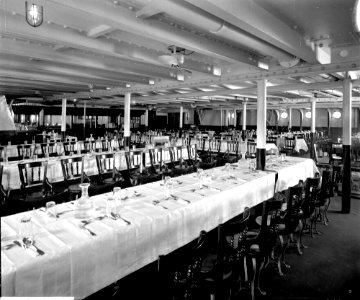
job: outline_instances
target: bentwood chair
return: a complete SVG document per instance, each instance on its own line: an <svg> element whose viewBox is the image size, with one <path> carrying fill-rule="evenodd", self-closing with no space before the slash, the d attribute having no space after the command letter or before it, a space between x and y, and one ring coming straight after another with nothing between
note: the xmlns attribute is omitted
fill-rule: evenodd
<svg viewBox="0 0 360 300"><path fill-rule="evenodd" d="M320 177L319 173L316 173L314 178L308 178L305 183L304 193L304 197L303 201L301 205L302 215L303 226L303 230L308 229L311 237L313 238L314 233L318 233L316 229L316 208L315 204L318 200L318 196L320 192Z"/></svg>
<svg viewBox="0 0 360 300"><path fill-rule="evenodd" d="M179 299L211 299L216 300L215 296L219 290L219 281L217 277L218 267L216 264L218 257L209 254L210 247L209 234L205 231L201 231L198 238L188 245L172 252L166 255L159 255L158 262L159 294L157 298L162 300ZM228 277L232 274L230 270Z"/></svg>
<svg viewBox="0 0 360 300"><path fill-rule="evenodd" d="M324 225L327 225L329 221L327 214L328 209L331 201L331 197L334 196L333 189L333 184L331 178L331 174L330 170L324 170L322 174L322 178L320 191L318 197L315 202L316 216L315 222L320 221L322 221Z"/></svg>
<svg viewBox="0 0 360 300"><path fill-rule="evenodd" d="M21 189L20 187L22 201L23 201L27 209L40 208L38 207L45 206L46 201L55 201L56 203L60 203L68 200L68 191L62 189L58 190L54 189L53 185L49 181L47 177L47 168L48 164L47 161L34 161L36 162L20 163L19 162L18 167L21 183Z"/></svg>
<svg viewBox="0 0 360 300"><path fill-rule="evenodd" d="M17 144L18 157L20 160L23 159L31 159L33 157L34 151L34 146L33 148L31 144L19 144L18 146Z"/></svg>
<svg viewBox="0 0 360 300"><path fill-rule="evenodd" d="M54 157L58 156L57 149L57 144L55 143L41 143L41 148L43 157L46 157L48 153L49 158L50 157Z"/></svg>

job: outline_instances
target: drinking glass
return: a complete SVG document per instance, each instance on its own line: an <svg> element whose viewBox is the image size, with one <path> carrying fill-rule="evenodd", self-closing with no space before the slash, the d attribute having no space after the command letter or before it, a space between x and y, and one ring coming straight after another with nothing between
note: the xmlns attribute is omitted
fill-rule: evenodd
<svg viewBox="0 0 360 300"><path fill-rule="evenodd" d="M281 161L284 161L286 157L286 153L281 153Z"/></svg>
<svg viewBox="0 0 360 300"><path fill-rule="evenodd" d="M32 243L34 235L33 228L32 220L30 215L23 215L20 220L19 233L19 239L25 244Z"/></svg>
<svg viewBox="0 0 360 300"><path fill-rule="evenodd" d="M106 214L107 216L112 217L117 214L117 198L113 195L111 195L107 197L106 206Z"/></svg>
<svg viewBox="0 0 360 300"><path fill-rule="evenodd" d="M46 203L46 211L48 216L56 217L56 203L54 201L50 201Z"/></svg>
<svg viewBox="0 0 360 300"><path fill-rule="evenodd" d="M165 197L166 199L170 197L171 193L171 184L172 180L170 176L166 176L164 179L164 189Z"/></svg>
<svg viewBox="0 0 360 300"><path fill-rule="evenodd" d="M201 188L203 183L204 171L203 169L199 168L198 168L197 172L198 184L199 188Z"/></svg>
<svg viewBox="0 0 360 300"><path fill-rule="evenodd" d="M255 170L255 163L252 159L249 163L249 169L251 170Z"/></svg>

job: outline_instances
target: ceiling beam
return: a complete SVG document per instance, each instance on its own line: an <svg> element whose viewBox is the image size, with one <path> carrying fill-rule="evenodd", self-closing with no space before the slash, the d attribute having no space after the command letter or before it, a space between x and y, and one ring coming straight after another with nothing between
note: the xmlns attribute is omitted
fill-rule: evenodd
<svg viewBox="0 0 360 300"><path fill-rule="evenodd" d="M249 33L293 55L311 63L317 63L316 54L312 48L310 41L306 40L299 32L293 29L271 14L252 0L242 0L240 5L239 0L229 0L225 1L211 0L184 0L216 16Z"/></svg>
<svg viewBox="0 0 360 300"><path fill-rule="evenodd" d="M163 84L161 83L148 87L138 87L122 89L115 89L111 91L105 91L100 94L104 96L114 94L137 93L161 90L177 89L193 87L194 88L200 85L219 85L229 83L235 83L239 84L242 82L257 81L263 79L271 80L272 79L293 77L294 76L304 76L325 73L334 73L343 71L356 70L360 69L360 61L350 61L338 64L320 65L311 66L305 65L287 69L287 68L270 71L266 71L243 74L226 76L222 76L220 79L198 80L190 80L183 83L170 84L168 83ZM224 95L235 94L240 91L244 91L244 89L236 89L232 90L225 90L220 94ZM214 95L218 93L218 90L214 92L203 92L195 93L196 96L201 95ZM338 83L330 86L324 86L323 89L335 89L339 87ZM292 86L292 90L302 89L300 83ZM353 88L360 84L358 80L353 82Z"/></svg>
<svg viewBox="0 0 360 300"><path fill-rule="evenodd" d="M174 44L181 47L219 59L234 63L243 63L257 67L257 62L252 60L249 54L239 49L235 49L221 43L215 43L207 39L153 20L144 20L137 18L135 13L125 9L110 2L102 2L91 0L47 0L95 15L100 22L106 21L112 27L146 37L151 37L159 41L170 45Z"/></svg>

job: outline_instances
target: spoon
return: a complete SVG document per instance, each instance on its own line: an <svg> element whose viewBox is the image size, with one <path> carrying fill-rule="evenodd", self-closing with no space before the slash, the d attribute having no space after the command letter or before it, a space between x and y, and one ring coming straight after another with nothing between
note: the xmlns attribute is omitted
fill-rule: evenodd
<svg viewBox="0 0 360 300"><path fill-rule="evenodd" d="M45 253L45 252L37 247L32 240L25 237L24 239L23 237L23 244L24 244L26 248L30 248L30 250L32 246L33 247L39 255L44 255Z"/></svg>
<svg viewBox="0 0 360 300"><path fill-rule="evenodd" d="M124 221L127 225L131 225L131 222L127 220L120 216L120 214L112 212L111 211L111 216L116 219L120 219Z"/></svg>

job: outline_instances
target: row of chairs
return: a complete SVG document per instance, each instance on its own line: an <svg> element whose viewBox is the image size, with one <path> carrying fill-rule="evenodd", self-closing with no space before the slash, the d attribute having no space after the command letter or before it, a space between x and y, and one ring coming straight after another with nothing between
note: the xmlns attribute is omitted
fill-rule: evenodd
<svg viewBox="0 0 360 300"><path fill-rule="evenodd" d="M259 214L256 210L245 208L243 213L228 222L221 224L211 232L201 231L199 237L186 247L166 255L160 255L158 261L158 281L161 285L159 299L204 299L208 297L212 300L243 296L247 292L247 298L255 299L259 295L263 296L267 293L262 290L261 274L262 270L274 262L280 275L283 275L282 267L289 267L285 262L285 256L286 250L291 241L296 239L296 245L299 255L303 253L302 237L305 232L309 232L312 236L316 229L316 224L320 218L327 218L326 212L330 203L331 193L331 186L328 182L330 174L324 173L321 182L319 172L313 178L308 178L305 182L301 181L296 185L280 193L276 193L274 198L265 202Z"/></svg>
<svg viewBox="0 0 360 300"><path fill-rule="evenodd" d="M147 151L135 150L125 152L125 156L126 166L116 165L116 155L123 155L120 153L99 153L95 154L98 172L97 175L89 176L84 172L84 155L64 158L60 160L64 180L62 182L50 183L47 174L48 162L45 160L31 161L18 164L19 174L21 185L18 197L10 197L9 192L0 193L2 205L2 215L14 213L20 211L41 207L48 201L54 201L58 203L74 199L80 196L81 191L79 184L87 182L90 183L89 192L89 196L103 193L112 190L114 186L127 187L142 184L159 180L166 176L177 176L195 171L197 169L199 162L197 154L196 145L184 147L171 147L167 148L171 158L165 161L164 154L165 148L154 148ZM1 166L0 180L2 178L3 165ZM183 156L183 151L187 151L187 155ZM5 204L10 208L6 209Z"/></svg>

